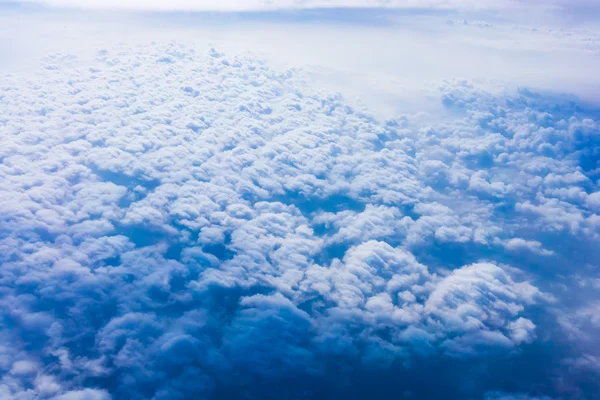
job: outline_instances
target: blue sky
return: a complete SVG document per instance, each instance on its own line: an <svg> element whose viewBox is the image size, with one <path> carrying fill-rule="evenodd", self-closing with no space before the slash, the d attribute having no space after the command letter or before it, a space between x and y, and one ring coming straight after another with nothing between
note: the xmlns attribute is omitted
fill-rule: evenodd
<svg viewBox="0 0 600 400"><path fill-rule="evenodd" d="M600 100L597 96L600 41L593 2L351 2L88 2L72 0L0 4L0 399L74 400L143 399L446 399L519 400L596 399L600 394L598 333L600 326Z"/></svg>

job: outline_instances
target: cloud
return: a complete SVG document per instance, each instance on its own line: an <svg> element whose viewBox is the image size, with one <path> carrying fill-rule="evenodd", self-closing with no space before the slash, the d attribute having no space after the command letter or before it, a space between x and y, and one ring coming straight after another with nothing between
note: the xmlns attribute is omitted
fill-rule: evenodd
<svg viewBox="0 0 600 400"><path fill-rule="evenodd" d="M504 246L507 250L512 251L529 251L541 255L545 256L549 256L553 254L553 252L542 248L540 242L534 241L529 241L519 238L513 238L504 242Z"/></svg>
<svg viewBox="0 0 600 400"><path fill-rule="evenodd" d="M63 55L51 57L43 70L31 75L5 76L1 87L0 188L0 311L0 394L8 398L215 398L236 392L264 399L266 388L285 387L290 397L313 390L313 396L353 392L352 379L369 379L368 370L398 376L440 368L444 379L469 359L517 382L519 388L538 384L548 396L561 395L552 380L569 378L568 371L531 379L503 366L505 361L539 366L539 358L528 358L533 347L543 352L546 343L559 343L566 361L580 358L554 331L571 325L573 333L592 311L584 310L565 320L569 302L550 303L547 299L564 295L545 274L568 276L590 270L583 260L594 259L600 224L595 206L597 123L576 105L527 91L494 96L465 81L444 82L440 99L449 114L446 121L437 124L416 115L381 121L360 108L348 106L342 96L307 85L302 70L275 70L258 58L157 42L152 45L100 50L94 67L76 67ZM454 398L482 397L492 388L483 381L475 385L454 385ZM428 394L420 385L395 386L386 381L388 393Z"/></svg>
<svg viewBox="0 0 600 400"><path fill-rule="evenodd" d="M99 390L87 389L83 389L85 390L70 391L66 393L60 395L53 398L55 400L81 400L85 399L94 400L107 400L111 398L111 397L107 392Z"/></svg>

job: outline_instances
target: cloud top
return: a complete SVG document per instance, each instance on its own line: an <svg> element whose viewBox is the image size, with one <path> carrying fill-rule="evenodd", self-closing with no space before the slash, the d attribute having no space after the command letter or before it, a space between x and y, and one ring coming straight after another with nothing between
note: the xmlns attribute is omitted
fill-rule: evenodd
<svg viewBox="0 0 600 400"><path fill-rule="evenodd" d="M497 398L592 397L598 393L595 372L598 350L585 341L597 327L593 306L554 301L576 286L575 275L593 273L600 233L600 218L597 214L599 127L595 114L574 103L525 90L494 96L465 81L443 82L439 99L450 116L441 124L419 115L380 120L359 108L349 106L341 95L307 85L304 72L293 69L276 70L254 56L239 56L172 43L99 50L94 66L80 67L72 55L56 54L45 58L42 70L32 75L5 75L0 86L0 263L0 397L19 399L105 399L270 398L365 398L358 388L370 388L372 398Z"/></svg>

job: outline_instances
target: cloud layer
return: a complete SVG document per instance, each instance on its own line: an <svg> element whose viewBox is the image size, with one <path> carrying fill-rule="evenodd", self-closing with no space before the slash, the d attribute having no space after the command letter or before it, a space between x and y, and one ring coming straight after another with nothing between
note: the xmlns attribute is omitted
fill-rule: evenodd
<svg viewBox="0 0 600 400"><path fill-rule="evenodd" d="M172 43L99 50L96 67L76 67L72 56L58 54L47 58L42 72L27 76L4 76L0 85L0 210L0 372L0 398L33 399L106 399L249 398L289 398L361 395L355 384L378 385L368 371L376 371L383 383L373 398L445 396L449 398L527 399L564 396L585 399L597 395L597 350L560 339L567 331L579 339L593 331L583 305L558 302L582 274L596 274L598 251L590 245L600 237L600 217L597 205L600 138L596 114L569 101L543 96L525 89L499 97L480 90L464 80L443 83L440 100L452 117L441 124L430 124L425 114L381 121L344 103L342 96L308 87L300 70L273 70L257 58L193 49ZM471 370L468 379L453 374L475 364L492 373ZM570 369L545 370L546 357L553 357L548 365L569 365ZM437 379L425 372L440 370Z"/></svg>

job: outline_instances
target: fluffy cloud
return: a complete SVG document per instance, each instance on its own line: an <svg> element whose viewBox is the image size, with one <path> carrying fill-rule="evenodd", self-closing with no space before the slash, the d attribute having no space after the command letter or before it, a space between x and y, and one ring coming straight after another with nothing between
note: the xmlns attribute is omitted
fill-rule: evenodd
<svg viewBox="0 0 600 400"><path fill-rule="evenodd" d="M573 257L573 269L580 267L571 246L599 239L600 222L595 201L598 139L598 123L574 105L526 91L497 98L464 82L444 83L442 99L453 120L435 126L418 116L382 121L345 104L341 96L312 89L298 70L275 71L258 59L200 51L173 43L98 51L97 65L87 68L73 67L65 56L51 57L41 73L3 78L0 88L0 210L0 310L0 395L9 398L143 398L160 399L227 396L232 389L260 398L264 387L286 386L290 398L322 384L335 370L342 382L358 370L375 367L406 374L407 366L442 362L457 366L467 358L490 363L518 356L540 341L539 325L562 326L542 289L544 268L570 274L562 259ZM455 396L483 396L488 388L471 386Z"/></svg>

